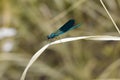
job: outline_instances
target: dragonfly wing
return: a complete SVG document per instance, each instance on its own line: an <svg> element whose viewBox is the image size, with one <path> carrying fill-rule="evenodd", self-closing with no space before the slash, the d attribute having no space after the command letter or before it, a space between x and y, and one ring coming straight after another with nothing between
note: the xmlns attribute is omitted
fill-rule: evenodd
<svg viewBox="0 0 120 80"><path fill-rule="evenodd" d="M65 33L64 31L58 30L54 33L56 37L57 36L58 36ZM66 31L72 30L76 28L80 27L81 24L80 24L73 26L69 29Z"/></svg>
<svg viewBox="0 0 120 80"><path fill-rule="evenodd" d="M81 26L81 24L78 24L74 26L69 29L70 30L72 30Z"/></svg>
<svg viewBox="0 0 120 80"><path fill-rule="evenodd" d="M55 36L59 36L59 35L63 34L68 31L76 28L80 26L80 24L74 26L75 21L72 19L70 20L59 29L55 32L54 31Z"/></svg>
<svg viewBox="0 0 120 80"><path fill-rule="evenodd" d="M70 20L66 23L60 28L58 29L61 30L59 31L66 32L74 26L75 22L76 21L72 19Z"/></svg>

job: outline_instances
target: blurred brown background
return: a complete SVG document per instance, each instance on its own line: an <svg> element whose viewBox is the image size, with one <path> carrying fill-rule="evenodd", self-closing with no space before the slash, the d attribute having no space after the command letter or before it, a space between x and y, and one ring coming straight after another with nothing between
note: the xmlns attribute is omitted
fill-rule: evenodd
<svg viewBox="0 0 120 80"><path fill-rule="evenodd" d="M41 47L45 45L47 40L46 36L57 29L67 21L72 18L76 20L76 24L81 23L82 25L81 27L61 36L62 38L69 37L77 36L94 35L119 35L116 30L104 9L101 4L99 0L0 0L0 80L19 80L21 75L24 70L30 59ZM27 73L26 80L91 80L95 79L104 80L111 79L113 80L120 79L120 42L106 41L96 41L82 40L71 42L55 45L48 48L31 67ZM107 8L111 14L118 26L120 25L120 0L103 0Z"/></svg>

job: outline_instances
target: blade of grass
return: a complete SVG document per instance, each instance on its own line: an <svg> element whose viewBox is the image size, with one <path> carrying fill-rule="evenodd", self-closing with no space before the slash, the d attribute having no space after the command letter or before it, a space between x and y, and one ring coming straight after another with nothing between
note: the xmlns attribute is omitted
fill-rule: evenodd
<svg viewBox="0 0 120 80"><path fill-rule="evenodd" d="M27 72L30 67L41 54L50 46L56 44L67 42L78 40L84 39L87 40L94 40L107 41L111 40L110 41L112 40L115 41L120 41L120 37L115 36L103 35L101 36L86 36L76 37L66 38L58 40L57 40L46 45L36 52L30 60L22 75L20 80L25 80L25 77Z"/></svg>
<svg viewBox="0 0 120 80"><path fill-rule="evenodd" d="M102 0L100 0L101 3L103 7L107 13L111 20L118 32L120 35L120 31L118 27L110 14Z"/></svg>

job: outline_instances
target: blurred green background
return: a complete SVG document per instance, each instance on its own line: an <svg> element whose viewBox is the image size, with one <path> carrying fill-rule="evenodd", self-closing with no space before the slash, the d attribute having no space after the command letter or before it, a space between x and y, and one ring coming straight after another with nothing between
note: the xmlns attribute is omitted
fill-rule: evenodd
<svg viewBox="0 0 120 80"><path fill-rule="evenodd" d="M57 29L67 21L72 18L76 20L76 24L80 23L83 25L79 28L71 31L66 34L62 35L61 38L78 36L95 35L119 35L116 30L104 9L103 8L99 0L0 0L0 80L19 80L21 75L29 61L32 56L43 46L47 44L47 40L46 36ZM120 80L120 42L108 41L96 41L82 40L78 40L80 41L75 41L62 44L54 45L49 47L30 68L26 76L26 80L94 80L92 79L101 80L105 80L109 79L116 80L116 79ZM120 0L103 0L107 8L110 12L117 25L120 26Z"/></svg>

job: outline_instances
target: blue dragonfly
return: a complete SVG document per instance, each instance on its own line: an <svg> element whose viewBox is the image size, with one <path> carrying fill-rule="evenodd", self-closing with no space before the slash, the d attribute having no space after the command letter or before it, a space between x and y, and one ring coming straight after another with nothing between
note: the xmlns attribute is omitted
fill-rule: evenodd
<svg viewBox="0 0 120 80"><path fill-rule="evenodd" d="M52 39L58 36L67 32L76 28L80 26L80 24L75 25L75 20L73 19L71 19L67 22L61 27L56 31L47 36L48 39Z"/></svg>

